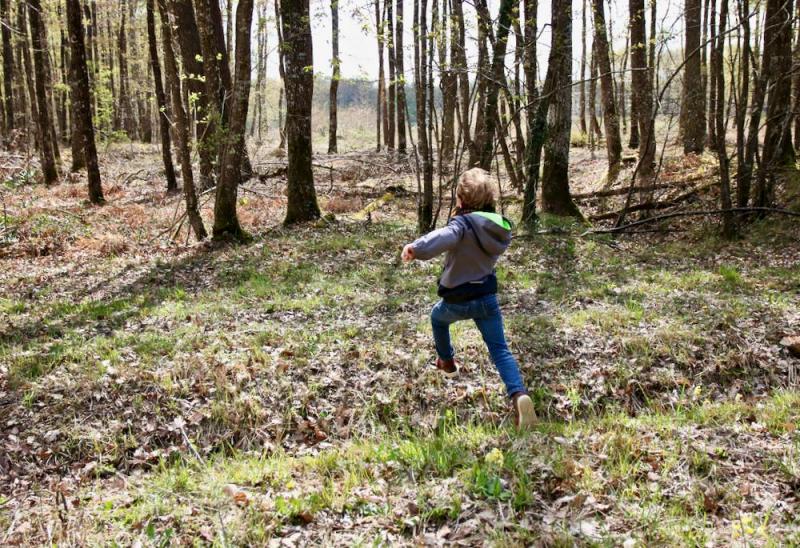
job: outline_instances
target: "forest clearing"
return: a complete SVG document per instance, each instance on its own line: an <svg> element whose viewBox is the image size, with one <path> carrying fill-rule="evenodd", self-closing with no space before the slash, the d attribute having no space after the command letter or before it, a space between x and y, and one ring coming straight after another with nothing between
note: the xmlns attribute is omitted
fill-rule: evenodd
<svg viewBox="0 0 800 548"><path fill-rule="evenodd" d="M679 5L667 1L407 0L0 0L0 536L2 546L445 546L800 546L800 173L800 5L787 0L687 0Z"/></svg>
<svg viewBox="0 0 800 548"><path fill-rule="evenodd" d="M540 422L530 433L514 433L496 375L474 327L459 324L454 336L465 367L459 380L442 380L433 368L427 310L434 301L435 264L400 265L398 248L415 233L415 213L410 197L391 200L361 220L355 214L390 187L413 184L367 154L314 159L338 166L331 186L321 185L320 205L336 217L301 229L280 228L285 199L276 181L250 181L241 195L241 219L255 240L245 246L187 245L184 237L168 241L180 196L166 194L159 183L157 149L151 145L112 146L106 157L109 205L86 209L78 182L47 189L24 183L6 192L25 208L9 208L6 224L18 240L3 248L3 334L1 402L4 416L2 529L12 543L143 544L181 543L260 544L274 538L292 543L559 544L784 544L798 541L797 492L800 481L798 361L780 342L800 329L797 227L790 222L764 221L732 243L707 235L715 223L689 220L674 226L685 232L623 237L580 237L583 227L554 220L556 232L518 238L499 268L509 340L533 389ZM588 192L603 161L576 160L575 191ZM708 169L701 158L686 168L681 157L667 164L677 181Z"/></svg>

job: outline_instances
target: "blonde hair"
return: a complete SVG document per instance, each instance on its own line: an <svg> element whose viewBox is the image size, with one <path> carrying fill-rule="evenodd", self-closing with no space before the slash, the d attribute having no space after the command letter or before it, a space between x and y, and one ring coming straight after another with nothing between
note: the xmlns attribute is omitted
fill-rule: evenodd
<svg viewBox="0 0 800 548"><path fill-rule="evenodd" d="M460 200L463 209L473 210L494 209L496 196L494 184L492 183L488 172L480 168L474 168L464 172L459 179L456 190L456 195Z"/></svg>

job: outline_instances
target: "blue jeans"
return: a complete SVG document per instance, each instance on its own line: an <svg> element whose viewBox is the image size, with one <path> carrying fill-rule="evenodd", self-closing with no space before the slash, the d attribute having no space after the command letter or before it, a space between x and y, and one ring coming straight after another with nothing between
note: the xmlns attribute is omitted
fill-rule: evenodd
<svg viewBox="0 0 800 548"><path fill-rule="evenodd" d="M451 345L449 327L454 322L470 319L474 320L489 350L490 356L504 383L509 397L520 391L526 391L516 360L511 353L505 340L502 317L496 295L492 294L462 303L448 303L441 299L431 311L431 319L434 342L437 354L443 360L453 359L454 351Z"/></svg>

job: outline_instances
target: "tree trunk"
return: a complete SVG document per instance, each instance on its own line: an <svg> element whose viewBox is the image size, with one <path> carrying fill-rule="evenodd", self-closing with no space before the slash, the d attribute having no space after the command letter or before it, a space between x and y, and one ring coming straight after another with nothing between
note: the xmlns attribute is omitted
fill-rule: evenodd
<svg viewBox="0 0 800 548"><path fill-rule="evenodd" d="M570 0L552 0L552 48L548 72L552 71L552 97L546 133L548 137L544 145L544 154L542 176L542 207L545 212L556 215L582 218L582 215L572 200L569 185L569 160L572 96L572 13Z"/></svg>
<svg viewBox="0 0 800 548"><path fill-rule="evenodd" d="M118 35L117 49L118 53L119 77L119 92L120 126L125 131L129 138L134 139L136 138L135 124L133 119L131 99L128 87L128 61L126 27L126 11L125 0L122 1L121 8L121 20Z"/></svg>
<svg viewBox="0 0 800 548"><path fill-rule="evenodd" d="M492 69L491 76L487 79L486 96L483 118L484 128L481 139L481 152L479 166L483 169L489 171L495 155L495 135L498 116L498 98L501 82L505 82L505 59L508 37L510 30L512 11L517 0L501 0L498 18L498 27L493 54Z"/></svg>
<svg viewBox="0 0 800 548"><path fill-rule="evenodd" d="M184 195L186 203L186 213L189 224L198 240L206 239L207 233L199 212L197 196L193 176L189 146L189 139L188 118L182 100L181 82L174 50L174 42L172 36L172 24L169 18L169 13L165 4L169 0L158 0L158 4L162 29L162 48L164 52L166 78L171 91L172 111L175 129L177 152L180 161Z"/></svg>
<svg viewBox="0 0 800 548"><path fill-rule="evenodd" d="M71 50L71 82L72 116L74 120L74 125L81 137L82 143L81 148L85 158L85 164L87 168L88 188L89 199L91 203L102 204L104 200L101 183L93 125L91 115L91 103L82 18L82 11L79 0L66 0L66 14Z"/></svg>
<svg viewBox="0 0 800 548"><path fill-rule="evenodd" d="M458 82L458 86L460 117L460 131L463 141L463 148L468 150L472 148L470 121L470 90L466 51L465 30L463 10L463 0L452 0L453 23L456 39L453 52L453 64Z"/></svg>
<svg viewBox="0 0 800 548"><path fill-rule="evenodd" d="M40 135L38 111L38 106L35 87L33 62L31 58L31 51L29 37L27 9L26 8L27 4L20 4L17 11L17 25L20 32L19 45L21 61L20 65L24 66L24 79L30 113L28 120L28 131L32 133L35 146L39 148ZM23 91L22 95L24 98L25 94Z"/></svg>
<svg viewBox="0 0 800 548"><path fill-rule="evenodd" d="M522 219L525 226L532 227L536 224L536 202L539 179L539 169L545 118L549 101L549 94L538 99L536 86L537 70L537 57L536 42L538 35L537 30L538 0L524 0L524 36L525 40L524 51L524 65L527 137L525 147L525 180ZM551 72L548 68L548 78L552 80Z"/></svg>
<svg viewBox="0 0 800 548"><path fill-rule="evenodd" d="M193 101L195 125L200 172L200 188L204 190L214 186L214 167L216 152L214 143L220 140L213 134L213 124L210 128L208 121L214 118L210 105L213 100L214 95L208 92L208 88L199 77L204 74L204 57L200 42L207 34L199 32L196 12L191 0L170 0L170 9L180 30L175 36L178 42L182 67L184 74L185 92L196 99Z"/></svg>
<svg viewBox="0 0 800 548"><path fill-rule="evenodd" d="M686 20L686 29L684 51L685 64L684 68L681 112L683 137L683 145L684 153L700 154L704 151L706 127L703 88L697 84L702 81L702 66L700 37L701 33L701 0L687 0L685 8ZM742 57L740 63L745 65L749 64L749 59Z"/></svg>
<svg viewBox="0 0 800 548"><path fill-rule="evenodd" d="M631 56L632 84L632 111L635 109L639 136L639 155L640 167L638 177L640 184L648 184L653 175L655 155L655 141L652 132L652 116L653 106L652 87L647 60L647 41L645 29L644 0L630 0Z"/></svg>
<svg viewBox="0 0 800 548"><path fill-rule="evenodd" d="M595 31L594 36L597 65L600 73L601 95L604 113L604 122L606 133L606 144L608 160L608 180L613 181L616 177L620 166L622 149L619 121L617 114L614 93L614 82L609 53L609 47L607 37L603 0L592 0L593 7Z"/></svg>
<svg viewBox="0 0 800 548"><path fill-rule="evenodd" d="M488 89L492 68L490 63L487 43L491 27L491 17L488 9L487 0L475 0L474 5L477 15L477 45L478 49L477 72L475 77L476 95L476 102L473 139L471 144L469 160L469 165L474 167L482 164L485 144L487 140L491 140L493 136L487 136L486 127L486 104Z"/></svg>
<svg viewBox="0 0 800 548"><path fill-rule="evenodd" d="M222 156L221 177L217 186L213 235L214 239L227 239L242 240L245 235L239 223L236 209L237 203L238 187L241 177L240 166L243 150L239 144L244 138L249 102L251 75L251 32L254 4L254 0L238 0L236 14L235 61L235 76L228 130L230 138Z"/></svg>
<svg viewBox="0 0 800 548"><path fill-rule="evenodd" d="M280 80L282 85L279 91L278 114L278 121L280 141L279 146L279 150L285 150L286 146L286 132L284 112L285 86L285 58L283 37L281 29L282 25L278 0L274 0L274 5L276 21L276 27L278 42L278 63ZM380 117L378 114L378 123L380 123ZM380 145L380 134L378 136Z"/></svg>
<svg viewBox="0 0 800 548"><path fill-rule="evenodd" d="M747 207L749 199L749 184L752 171L752 163L747 167L746 136L746 116L750 92L750 60L752 52L750 43L749 6L749 0L742 0L737 3L739 11L738 16L742 30L741 53L739 68L740 74L739 78L741 83L736 113L736 142L738 163L737 176L737 207ZM747 179L745 182L745 174L747 174Z"/></svg>
<svg viewBox="0 0 800 548"><path fill-rule="evenodd" d="M404 8L404 0L396 0L395 38L394 42L395 64L395 69L397 82L396 87L396 98L397 104L396 108L397 120L396 124L397 136L397 147L399 153L405 154L407 149L406 136L406 117L407 111L406 92L404 70L403 20Z"/></svg>
<svg viewBox="0 0 800 548"><path fill-rule="evenodd" d="M728 210L732 208L730 181L729 159L727 153L725 135L725 108L724 54L725 32L728 10L728 0L720 0L720 10L718 34L713 63L717 88L715 111L715 120L717 139L717 153L720 170L720 191L721 209ZM722 214L722 235L729 239L735 235L734 217L732 211L728 211Z"/></svg>
<svg viewBox="0 0 800 548"><path fill-rule="evenodd" d="M775 178L778 170L794 161L794 154L790 134L791 110L791 75L792 63L791 48L786 46L791 43L791 34L792 0L768 0L766 10L766 21L764 31L764 44L762 70L766 78L768 93L766 111L766 126L763 143L762 162L755 189L754 202L755 207L766 207L773 201Z"/></svg>
<svg viewBox="0 0 800 548"><path fill-rule="evenodd" d="M708 71L707 87L708 99L707 109L708 115L704 117L707 124L707 144L710 149L717 150L716 141L716 123L715 119L716 107L716 94L717 90L716 79L716 72L712 69ZM713 57L714 53L713 49L716 42L716 0L708 0L710 5L709 32L709 36L711 43L709 56Z"/></svg>
<svg viewBox="0 0 800 548"><path fill-rule="evenodd" d="M582 0L581 19L582 23L581 30L581 56L579 82L579 127L582 134L587 135L586 110L587 106L586 95L586 62L587 58L586 31L587 22L586 21L586 15L587 9L586 0Z"/></svg>
<svg viewBox="0 0 800 548"><path fill-rule="evenodd" d="M282 5L282 32L285 45L285 79L287 107L288 166L287 170L288 188L287 214L284 223L289 224L317 219L320 215L315 189L311 162L312 156L311 123L313 92L313 71L308 69L313 63L313 50L310 23L309 0L299 0L291 2L285 1Z"/></svg>
<svg viewBox="0 0 800 548"><path fill-rule="evenodd" d="M3 72L3 80L5 127L7 138L7 143L10 142L11 132L15 127L14 114L14 102L13 83L14 71L13 52L11 38L11 26L9 12L8 0L0 0L0 18L2 22L2 28L1 32L2 38Z"/></svg>
<svg viewBox="0 0 800 548"><path fill-rule="evenodd" d="M414 0L414 45L415 61L414 65L415 79L417 128L419 154L423 159L423 183L422 194L418 199L418 230L421 234L431 230L433 225L433 195L432 166L429 161L428 122L428 113L427 54L427 0Z"/></svg>
<svg viewBox="0 0 800 548"><path fill-rule="evenodd" d="M625 91L626 87L627 69L627 65L629 53L629 40L626 35L625 48L623 56L621 73L619 83L619 95L618 102L620 111L622 126L622 133L627 133L628 129L626 110L626 95Z"/></svg>
<svg viewBox="0 0 800 548"><path fill-rule="evenodd" d="M339 41L338 4L339 0L331 0L332 30L332 59L331 61L333 70L331 78L329 102L330 103L329 122L329 137L328 154L332 154L337 153L337 119L338 89L340 74Z"/></svg>
<svg viewBox="0 0 800 548"><path fill-rule="evenodd" d="M177 190L177 183L172 158L166 95L163 86L157 46L154 7L154 0L147 0L147 24L149 53L153 76L160 131L162 156L168 192L173 192Z"/></svg>
<svg viewBox="0 0 800 548"><path fill-rule="evenodd" d="M42 10L40 0L27 0L28 12L31 29L31 45L33 52L33 60L35 76L35 97L37 105L37 114L36 118L38 129L40 159L44 184L49 185L58 181L58 174L53 146L53 141L51 137L53 131L46 89L46 76L47 72L45 64L46 43L42 43L42 38L45 34Z"/></svg>
<svg viewBox="0 0 800 548"><path fill-rule="evenodd" d="M440 75L440 83L442 99L441 161L452 161L455 147L455 126L457 102L457 81L453 69L454 52L456 40L456 31L452 15L447 9L449 2L445 0L443 4L442 24L441 33L442 38L439 51ZM449 37L449 45L447 41Z"/></svg>
<svg viewBox="0 0 800 548"><path fill-rule="evenodd" d="M385 114L386 124L385 142L388 150L394 150L395 146L396 97L397 82L396 65L394 47L393 0L385 0L384 6L386 13L384 32L388 39L387 43L388 61L388 90L387 110Z"/></svg>
<svg viewBox="0 0 800 548"><path fill-rule="evenodd" d="M385 88L384 67L383 46L384 42L383 35L383 19L380 7L380 0L374 0L374 4L376 21L376 29L378 53L378 82L376 111L377 115L376 126L376 151L382 150L382 127L389 125L385 120L384 111L385 113Z"/></svg>

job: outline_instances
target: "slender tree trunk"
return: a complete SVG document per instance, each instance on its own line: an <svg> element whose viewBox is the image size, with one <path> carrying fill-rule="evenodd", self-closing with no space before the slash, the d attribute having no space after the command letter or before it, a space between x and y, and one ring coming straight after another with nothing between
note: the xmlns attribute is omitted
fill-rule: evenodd
<svg viewBox="0 0 800 548"><path fill-rule="evenodd" d="M460 117L460 131L463 141L463 148L471 150L472 146L470 122L470 91L466 52L465 30L463 10L463 0L452 0L452 8L455 39L453 53L453 64L458 86Z"/></svg>
<svg viewBox="0 0 800 548"><path fill-rule="evenodd" d="M698 82L702 82L702 67L700 33L701 35L701 6L702 0L687 0L685 8L686 20L686 29L684 51L685 64L683 78L682 104L681 113L683 133L683 145L684 153L702 154L704 148L705 140L705 112L702 86L698 86ZM742 58L741 62L745 65L749 63L749 59Z"/></svg>
<svg viewBox="0 0 800 548"><path fill-rule="evenodd" d="M619 85L620 92L619 97L619 103L622 125L622 132L627 133L628 129L628 125L626 111L626 95L625 91L626 87L627 71L627 67L629 52L629 40L626 35L625 50L623 55L622 66Z"/></svg>
<svg viewBox="0 0 800 548"><path fill-rule="evenodd" d="M376 151L382 150L382 128L389 125L385 118L385 88L384 65L383 48L384 44L383 31L383 18L380 6L380 0L374 0L378 54L378 82L377 105L376 110L377 114L376 129Z"/></svg>
<svg viewBox="0 0 800 548"><path fill-rule="evenodd" d="M35 76L35 98L37 105L37 114L36 119L38 126L40 160L44 184L49 185L58 181L58 174L53 146L52 133L52 124L46 89L46 73L45 58L46 44L42 42L42 38L45 34L40 0L27 0L28 13L31 29L31 44L33 52L33 60Z"/></svg>
<svg viewBox="0 0 800 548"><path fill-rule="evenodd" d="M407 149L406 136L406 116L407 112L406 91L406 83L404 69L404 43L403 39L404 25L404 0L396 0L394 52L395 60L396 86L396 111L397 119L396 123L397 139L397 149L400 154L405 154Z"/></svg>
<svg viewBox="0 0 800 548"><path fill-rule="evenodd" d="M61 82L63 89L58 92L58 98L57 102L58 110L58 136L59 140L66 142L70 135L70 130L68 122L67 106L68 100L67 89L69 89L70 79L68 74L69 58L67 38L64 27L60 27L60 62ZM59 4L59 19L61 12L61 7Z"/></svg>
<svg viewBox="0 0 800 548"><path fill-rule="evenodd" d="M441 153L442 161L452 161L455 147L455 126L457 102L457 83L453 68L453 52L456 40L455 31L452 14L448 9L449 1L444 0L439 46L440 83L442 99Z"/></svg>
<svg viewBox="0 0 800 548"><path fill-rule="evenodd" d="M72 114L75 126L82 139L82 150L87 168L88 186L89 199L91 203L100 204L104 202L96 148L95 139L90 107L91 103L82 18L82 11L79 0L66 0L66 13L71 49L71 74Z"/></svg>
<svg viewBox="0 0 800 548"><path fill-rule="evenodd" d="M225 37L227 38L226 43L226 56L228 65L230 71L230 64L232 61L234 45L233 9L233 0L226 0L226 28Z"/></svg>
<svg viewBox="0 0 800 548"><path fill-rule="evenodd" d="M311 161L312 157L311 120L313 93L313 71L307 69L313 62L312 38L310 25L309 0L298 0L294 2L283 2L282 7L282 32L286 47L285 58L287 111L288 165L287 171L288 187L287 213L284 223L289 224L316 219L320 216L314 183Z"/></svg>
<svg viewBox="0 0 800 548"><path fill-rule="evenodd" d="M542 174L542 207L545 212L556 215L582 217L580 212L572 200L569 187L569 160L572 96L572 12L569 0L552 0L551 12L553 17L552 34L553 42L548 72L552 71L552 95L546 133L548 137L544 145L544 154Z"/></svg>
<svg viewBox="0 0 800 548"><path fill-rule="evenodd" d="M329 100L330 104L329 109L329 135L328 154L332 154L337 153L337 126L338 88L340 76L339 39L338 6L339 0L331 0L332 30L332 74L331 78Z"/></svg>
<svg viewBox="0 0 800 548"><path fill-rule="evenodd" d="M505 81L505 59L508 37L510 30L512 11L517 0L501 0L500 9L498 17L498 27L493 56L491 75L488 80L483 118L484 128L482 135L480 160L478 165L489 172L495 153L495 134L498 117L498 99L501 82Z"/></svg>
<svg viewBox="0 0 800 548"><path fill-rule="evenodd" d="M472 146L470 150L469 166L479 166L483 160L484 147L487 140L491 140L494 136L487 136L486 127L486 105L489 83L492 76L487 43L491 28L491 18L486 0L475 0L474 5L477 15L477 45L478 49L477 72L475 79L475 85L477 89Z"/></svg>
<svg viewBox="0 0 800 548"><path fill-rule="evenodd" d="M724 110L725 102L724 55L725 31L728 13L728 0L720 0L720 10L718 34L715 52L714 69L716 73L715 80L717 87L715 111L715 120L717 139L717 153L720 169L720 191L721 209L728 210L722 217L723 226L722 231L723 236L727 238L733 237L735 233L734 216L730 210L732 206L730 180L729 160L726 147L725 115Z"/></svg>
<svg viewBox="0 0 800 548"><path fill-rule="evenodd" d="M249 103L251 76L251 32L254 4L254 0L238 0L236 14L235 61L235 75L228 130L231 138L222 155L221 177L217 186L213 234L214 239L227 239L242 240L245 235L239 223L236 209L239 183L241 178L240 166L243 150L239 143L244 139Z"/></svg>
<svg viewBox="0 0 800 548"><path fill-rule="evenodd" d="M195 128L199 161L200 188L204 190L214 186L214 167L216 154L215 143L220 140L213 134L214 128L211 104L215 96L208 92L208 88L199 77L204 74L204 56L200 41L208 35L199 31L196 12L191 0L170 0L170 12L172 12L179 30L175 35L180 53L180 58L185 78L184 92L195 98L190 106L194 112ZM198 4L207 0L199 0ZM191 117L191 109L187 111ZM218 156L217 161L222 159Z"/></svg>
<svg viewBox="0 0 800 548"><path fill-rule="evenodd" d="M800 27L795 38L795 42L793 56L793 66L792 70L793 74L792 81L793 92L792 103L792 115L794 123L794 139L793 143L795 150L800 149ZM795 9L796 20L800 21L800 1L797 1Z"/></svg>
<svg viewBox="0 0 800 548"><path fill-rule="evenodd" d="M522 219L525 226L532 227L537 223L536 203L539 180L539 170L545 118L549 102L549 94L539 99L537 93L537 55L536 42L538 35L537 28L538 6L538 0L524 0L524 67L527 137L525 145L525 180ZM548 79L552 82L552 74L548 67Z"/></svg>
<svg viewBox="0 0 800 548"><path fill-rule="evenodd" d="M752 163L747 167L746 138L746 117L750 92L750 60L752 52L750 42L750 31L749 0L742 0L737 3L739 11L738 16L742 31L742 41L739 67L741 84L740 88L736 114L736 142L738 163L737 176L737 207L743 208L747 206L749 199L749 178L752 173ZM747 172L747 181L743 180Z"/></svg>
<svg viewBox="0 0 800 548"><path fill-rule="evenodd" d="M586 64L587 56L586 31L587 23L586 19L587 5L586 0L582 0L581 19L582 23L581 30L581 54L580 69L579 92L579 125L581 133L587 136L586 110L587 108L586 93Z"/></svg>
<svg viewBox="0 0 800 548"><path fill-rule="evenodd" d="M278 58L279 74L282 86L279 91L278 116L278 122L280 139L279 150L286 150L286 130L284 112L285 86L286 79L285 76L285 59L283 35L281 30L282 26L282 20L280 12L278 0L274 0L274 5L276 20L276 28L278 40ZM378 121L380 124L380 116L378 116Z"/></svg>
<svg viewBox="0 0 800 548"><path fill-rule="evenodd" d="M119 77L119 92L120 126L131 139L136 139L136 134L132 111L132 105L128 85L129 81L128 76L128 61L126 27L126 19L127 13L125 2L127 0L122 0L121 9L121 20L118 35L117 49L118 53Z"/></svg>
<svg viewBox="0 0 800 548"><path fill-rule="evenodd" d="M774 200L775 179L779 169L794 162L794 151L792 146L790 133L791 111L791 71L792 67L791 48L786 46L791 43L791 18L793 11L793 0L767 0L766 21L764 31L764 45L762 67L767 83L768 92L766 111L766 125L763 144L762 161L755 188L754 205L758 207L766 207Z"/></svg>
<svg viewBox="0 0 800 548"><path fill-rule="evenodd" d="M716 141L716 124L715 120L717 87L716 82L716 74L714 70L709 70L707 84L708 102L707 109L708 115L704 117L707 124L707 146L713 150L717 150ZM715 44L716 40L716 0L708 0L710 4L709 35L711 44ZM711 50L709 55L714 56L712 45Z"/></svg>
<svg viewBox="0 0 800 548"><path fill-rule="evenodd" d="M639 157L641 163L638 178L641 185L648 185L653 175L655 155L655 140L652 134L652 88L647 60L647 42L645 29L644 0L630 0L631 50L632 90L632 102L635 106L639 136Z"/></svg>
<svg viewBox="0 0 800 548"><path fill-rule="evenodd" d="M18 28L20 32L19 43L21 61L20 65L24 67L24 77L25 87L27 91L27 101L30 111L30 116L27 117L28 125L28 130L33 136L35 147L38 148L40 139L39 129L38 104L36 97L33 62L31 58L31 49L29 46L28 14L27 3L18 5L17 16ZM24 98L25 93L21 94Z"/></svg>
<svg viewBox="0 0 800 548"><path fill-rule="evenodd" d="M604 112L604 122L606 133L606 144L609 168L608 169L608 181L613 181L616 177L620 166L622 149L619 121L617 114L614 93L614 82L609 53L609 47L607 37L603 0L592 0L595 26L594 38L597 63L600 74L601 94Z"/></svg>
<svg viewBox="0 0 800 548"><path fill-rule="evenodd" d="M173 192L177 190L177 183L172 158L166 95L163 88L161 70L158 54L154 9L154 0L147 0L147 22L149 54L153 77L161 140L162 159L167 183L167 192Z"/></svg>
<svg viewBox="0 0 800 548"><path fill-rule="evenodd" d="M598 140L602 139L602 131L597 116L597 88L598 72L596 54L595 48L596 44L593 44L590 63L589 102L589 108L588 110L591 140L593 144L595 138Z"/></svg>
<svg viewBox="0 0 800 548"><path fill-rule="evenodd" d="M2 26L1 34L2 38L3 72L3 83L5 123L5 127L7 139L7 143L10 142L11 132L15 128L14 111L14 98L13 85L14 69L13 52L11 38L11 27L8 0L0 0L0 18Z"/></svg>
<svg viewBox="0 0 800 548"><path fill-rule="evenodd" d="M174 50L174 43L172 35L172 24L169 18L169 13L165 4L167 0L158 0L158 4L162 29L162 48L164 52L166 78L171 91L172 111L175 129L177 151L181 167L183 190L186 203L186 213L189 224L198 240L203 240L208 236L200 215L196 191L194 183L189 146L189 139L188 118L182 100L181 82Z"/></svg>
<svg viewBox="0 0 800 548"><path fill-rule="evenodd" d="M427 110L428 106L427 63L427 0L414 0L414 14L413 18L415 63L414 64L415 78L417 130L419 154L423 159L423 184L422 193L418 203L418 232L423 233L430 231L433 225L433 199L432 166L429 170L428 135L428 115Z"/></svg>
<svg viewBox="0 0 800 548"><path fill-rule="evenodd" d="M385 114L386 124L385 142L388 149L394 150L395 146L396 97L397 84L396 65L394 47L393 0L385 0L384 5L386 13L384 32L388 38L386 44L388 56L388 91L387 110Z"/></svg>

